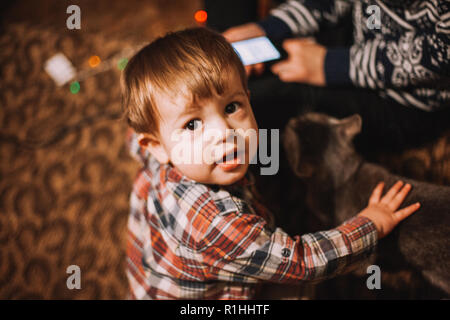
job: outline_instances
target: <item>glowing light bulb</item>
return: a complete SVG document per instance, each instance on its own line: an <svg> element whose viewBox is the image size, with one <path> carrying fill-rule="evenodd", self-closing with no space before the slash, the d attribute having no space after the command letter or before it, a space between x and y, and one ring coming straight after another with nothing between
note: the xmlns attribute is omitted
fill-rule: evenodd
<svg viewBox="0 0 450 320"><path fill-rule="evenodd" d="M80 83L77 81L73 81L75 82L72 82L70 86L70 90L72 94L77 94L80 90Z"/></svg>
<svg viewBox="0 0 450 320"><path fill-rule="evenodd" d="M128 62L128 59L127 58L123 58L118 61L118 65L117 65L119 70L124 70Z"/></svg>
<svg viewBox="0 0 450 320"><path fill-rule="evenodd" d="M207 20L207 12L204 10L199 10L197 11L196 11L194 16L195 20L199 23L205 23Z"/></svg>
<svg viewBox="0 0 450 320"><path fill-rule="evenodd" d="M98 56L95 55L90 57L88 62L90 67L93 68L97 67L101 62L101 60L99 56Z"/></svg>

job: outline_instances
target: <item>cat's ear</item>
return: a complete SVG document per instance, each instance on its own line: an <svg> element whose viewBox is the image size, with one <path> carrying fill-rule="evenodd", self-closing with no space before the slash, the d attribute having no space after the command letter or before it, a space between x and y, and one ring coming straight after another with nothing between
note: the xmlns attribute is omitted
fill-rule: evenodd
<svg viewBox="0 0 450 320"><path fill-rule="evenodd" d="M311 177L314 173L314 166L306 161L302 160L301 147L298 135L298 133L290 127L288 126L283 134L283 138L284 148L286 152L287 159L291 168L296 175L301 178Z"/></svg>
<svg viewBox="0 0 450 320"><path fill-rule="evenodd" d="M341 120L340 121L339 127L342 131L345 136L351 139L353 139L356 135L360 133L362 128L362 119L360 115L359 114L355 114L353 115L348 117Z"/></svg>

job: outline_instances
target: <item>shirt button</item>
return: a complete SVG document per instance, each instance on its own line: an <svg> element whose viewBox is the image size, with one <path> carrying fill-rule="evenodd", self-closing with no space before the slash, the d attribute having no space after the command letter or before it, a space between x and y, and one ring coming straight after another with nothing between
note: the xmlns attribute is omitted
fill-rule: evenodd
<svg viewBox="0 0 450 320"><path fill-rule="evenodd" d="M290 257L291 254L291 250L287 248L283 248L281 254L282 252L282 256L287 258Z"/></svg>

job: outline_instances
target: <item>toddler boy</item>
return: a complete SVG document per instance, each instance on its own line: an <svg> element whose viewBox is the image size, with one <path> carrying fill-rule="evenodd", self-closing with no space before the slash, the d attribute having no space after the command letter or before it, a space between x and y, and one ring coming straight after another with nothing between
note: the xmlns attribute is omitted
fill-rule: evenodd
<svg viewBox="0 0 450 320"><path fill-rule="evenodd" d="M378 239L386 235L402 220L419 208L418 204L396 211L411 188L398 183L382 197L383 183L375 188L367 208L335 229L293 237L274 225L272 215L253 198L247 173L249 164L256 151L258 128L250 105L245 70L239 58L230 45L221 35L204 28L194 28L169 34L156 40L139 51L129 62L124 72L123 83L125 114L131 129L127 138L131 152L143 165L136 178L131 195L131 208L128 226L127 267L131 299L252 299L257 292L258 285L265 281L291 283L307 280L321 280L342 273L351 265L371 252ZM235 143L236 137L243 143Z"/></svg>

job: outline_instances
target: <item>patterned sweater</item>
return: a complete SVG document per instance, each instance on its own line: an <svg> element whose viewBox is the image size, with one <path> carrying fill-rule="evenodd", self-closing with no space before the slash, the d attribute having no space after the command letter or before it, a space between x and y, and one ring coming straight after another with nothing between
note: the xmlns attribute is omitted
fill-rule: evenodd
<svg viewBox="0 0 450 320"><path fill-rule="evenodd" d="M381 96L392 99L403 105L416 107L427 111L431 111L450 106L450 66L449 62L450 52L450 0L410 1L367 0L359 1L319 0L290 0L274 9L266 20L259 22L269 38L279 41L292 36L312 36L323 28L336 26L340 19L352 14L354 28L353 45L349 47L328 48L325 60L325 76L328 85L353 85L377 90Z"/></svg>

